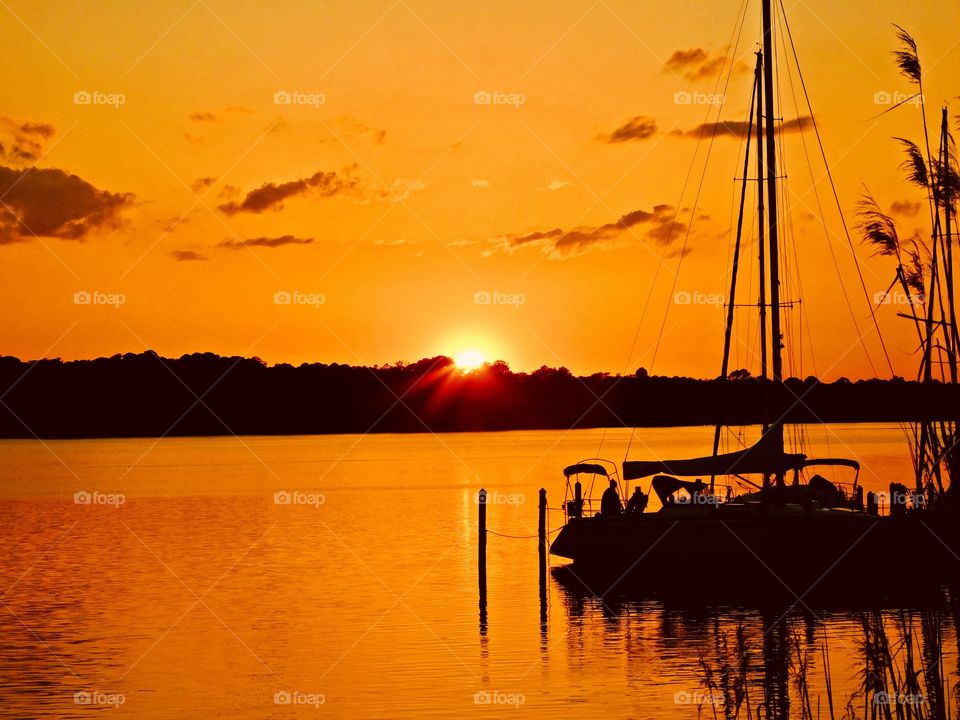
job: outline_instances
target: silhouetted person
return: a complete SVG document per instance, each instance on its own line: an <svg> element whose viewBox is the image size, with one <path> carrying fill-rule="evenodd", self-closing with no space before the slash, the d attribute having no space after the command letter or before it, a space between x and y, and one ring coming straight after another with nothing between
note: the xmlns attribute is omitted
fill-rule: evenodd
<svg viewBox="0 0 960 720"><path fill-rule="evenodd" d="M866 510L867 514L875 516L879 515L879 508L877 495L872 491L868 491L866 498Z"/></svg>
<svg viewBox="0 0 960 720"><path fill-rule="evenodd" d="M853 501L854 508L862 511L864 508L864 500L863 487L858 485L855 490Z"/></svg>
<svg viewBox="0 0 960 720"><path fill-rule="evenodd" d="M616 480L611 479L609 487L603 493L601 499L601 508L600 513L604 516L610 516L622 514L622 505L617 486Z"/></svg>
<svg viewBox="0 0 960 720"><path fill-rule="evenodd" d="M890 516L900 516L906 513L907 509L906 505L906 501L909 491L906 485L899 483L892 483L889 485L890 507Z"/></svg>
<svg viewBox="0 0 960 720"><path fill-rule="evenodd" d="M691 504L696 505L701 504L703 491L705 486L701 478L697 478L693 485L693 489L691 493Z"/></svg>
<svg viewBox="0 0 960 720"><path fill-rule="evenodd" d="M648 496L644 493L642 491L640 487L636 487L633 494L630 498L627 504L626 510L628 514L643 514L648 503Z"/></svg>

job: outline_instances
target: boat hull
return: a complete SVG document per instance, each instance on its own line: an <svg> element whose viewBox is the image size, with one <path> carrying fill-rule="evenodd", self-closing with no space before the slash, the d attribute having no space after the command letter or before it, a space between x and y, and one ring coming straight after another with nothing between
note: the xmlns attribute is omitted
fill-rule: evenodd
<svg viewBox="0 0 960 720"><path fill-rule="evenodd" d="M954 513L921 513L893 518L843 511L775 514L754 507L740 512L708 512L688 515L663 513L570 519L551 544L551 553L573 560L573 570L584 577L602 578L598 594L611 585L642 585L652 589L725 589L765 587L798 595L816 587L823 589L840 585L937 582L960 579L960 534Z"/></svg>

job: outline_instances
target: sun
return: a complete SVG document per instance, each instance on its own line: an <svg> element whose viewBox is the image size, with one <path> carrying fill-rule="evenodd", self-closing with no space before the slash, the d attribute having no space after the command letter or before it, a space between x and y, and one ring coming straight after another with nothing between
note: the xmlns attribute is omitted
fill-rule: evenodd
<svg viewBox="0 0 960 720"><path fill-rule="evenodd" d="M457 354L454 358L456 366L460 371L466 373L474 371L481 367L486 361L485 355L481 351L474 349L468 349Z"/></svg>

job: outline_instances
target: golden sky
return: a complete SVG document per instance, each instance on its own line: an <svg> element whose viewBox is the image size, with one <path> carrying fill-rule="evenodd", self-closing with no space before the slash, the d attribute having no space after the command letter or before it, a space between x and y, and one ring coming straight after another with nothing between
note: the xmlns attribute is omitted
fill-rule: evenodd
<svg viewBox="0 0 960 720"><path fill-rule="evenodd" d="M420 2L231 2L208 0L76 3L3 0L0 15L8 68L0 80L4 102L0 124L0 353L24 357L86 358L151 348L169 357L201 351L262 357L269 362L384 363L475 349L521 370L564 364L577 373L631 371L642 364L660 374L717 375L720 364L725 294L743 147L729 132L697 140L703 122L743 121L748 109L760 6L750 0L738 39L739 2ZM900 222L902 236L927 232L918 192L902 184L895 134L921 140L920 109L913 102L886 114L890 99L914 92L893 66L894 21L912 33L921 48L929 125L960 91L960 3L785 1L790 28L868 291L861 289L810 123L782 134L787 206L784 254L792 265L782 294L803 303L786 312L791 373L859 377L890 374L870 322L874 296L894 278L890 259L873 257L855 236L855 204L866 186ZM896 372L912 377L916 360L910 326L888 304L879 308L879 320ZM787 122L808 115L793 62L779 64L779 115ZM756 367L756 312L742 309L731 367ZM747 220L747 241L739 302L755 302L755 222Z"/></svg>

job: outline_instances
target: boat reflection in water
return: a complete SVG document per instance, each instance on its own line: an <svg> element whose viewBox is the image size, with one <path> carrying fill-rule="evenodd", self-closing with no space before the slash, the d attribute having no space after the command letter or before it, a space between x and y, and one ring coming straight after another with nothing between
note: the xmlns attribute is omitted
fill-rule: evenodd
<svg viewBox="0 0 960 720"><path fill-rule="evenodd" d="M622 643L625 656L649 655L639 649L653 646L672 704L695 706L697 716L732 718L846 717L941 718L956 716L957 646L958 608L956 590L887 582L890 594L848 593L846 597L796 596L790 599L757 596L748 601L749 587L738 597L651 595L634 584L611 576L580 577L572 565L553 568L552 577L561 590L569 644L587 656L599 642L607 652ZM638 678L651 674L649 657ZM602 626L604 638L591 637Z"/></svg>

